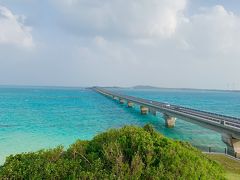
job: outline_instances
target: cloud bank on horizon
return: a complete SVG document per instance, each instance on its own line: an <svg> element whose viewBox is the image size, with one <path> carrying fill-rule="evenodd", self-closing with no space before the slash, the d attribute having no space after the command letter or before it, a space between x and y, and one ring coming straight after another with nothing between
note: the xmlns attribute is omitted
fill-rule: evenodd
<svg viewBox="0 0 240 180"><path fill-rule="evenodd" d="M214 0L210 4L202 1L178 0L90 0L52 0L48 1L26 0L19 2L12 0L0 0L0 84L7 84L81 86L103 85L108 86L129 86L141 84L165 87L180 87L222 89L240 89L240 9L235 8L239 3L225 0L218 1Z"/></svg>

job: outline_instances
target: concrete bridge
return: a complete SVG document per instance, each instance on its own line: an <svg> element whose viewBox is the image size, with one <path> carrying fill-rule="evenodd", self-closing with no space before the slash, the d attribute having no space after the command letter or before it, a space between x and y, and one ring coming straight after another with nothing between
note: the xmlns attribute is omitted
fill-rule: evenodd
<svg viewBox="0 0 240 180"><path fill-rule="evenodd" d="M118 100L122 104L126 103L129 108L133 107L135 104L140 106L141 114L145 115L149 113L156 115L156 112L161 112L165 120L165 123L168 128L172 128L175 126L176 118L178 118L201 126L218 132L222 134L222 139L224 143L228 146L228 150L234 152L235 157L240 157L240 118L237 118L218 114L199 110L188 108L182 106L174 105L166 103L154 101L136 97L121 94L104 89L105 88L94 87L93 90L101 94L113 99Z"/></svg>

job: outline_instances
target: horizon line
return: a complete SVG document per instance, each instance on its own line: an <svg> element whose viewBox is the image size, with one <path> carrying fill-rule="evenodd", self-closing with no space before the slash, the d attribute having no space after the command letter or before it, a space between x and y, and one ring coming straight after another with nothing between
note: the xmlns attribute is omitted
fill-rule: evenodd
<svg viewBox="0 0 240 180"><path fill-rule="evenodd" d="M88 88L95 87L112 88L117 88L134 89L157 89L182 90L194 90L211 91L219 91L236 92L240 92L240 89L235 89L237 90L231 89L225 89L207 88L200 88L182 87L163 87L148 85L142 85L124 86L119 86L115 85L111 86L101 86L97 85L89 86L75 86L55 85L24 85L4 84L0 84L0 88L4 87L8 87L25 88Z"/></svg>

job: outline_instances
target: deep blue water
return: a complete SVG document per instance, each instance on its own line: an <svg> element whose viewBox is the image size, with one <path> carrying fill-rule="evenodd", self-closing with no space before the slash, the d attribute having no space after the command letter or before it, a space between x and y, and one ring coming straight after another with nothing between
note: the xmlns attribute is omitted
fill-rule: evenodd
<svg viewBox="0 0 240 180"><path fill-rule="evenodd" d="M23 152L33 151L45 148L49 148L61 144L66 147L72 143L77 139L90 139L95 135L110 128L117 128L126 125L138 125L142 126L147 123L153 124L155 128L168 137L181 140L188 141L195 145L211 146L215 147L224 148L225 144L221 140L221 135L215 132L187 122L177 119L175 128L171 129L167 129L160 113L156 116L149 115L145 116L140 115L138 107L132 109L126 108L126 105L121 105L114 101L107 98L88 89L80 88L60 88L0 87L0 165L8 155ZM240 117L240 92L209 91L171 90L145 90L123 89L115 89L116 91L130 95L186 106L218 113Z"/></svg>

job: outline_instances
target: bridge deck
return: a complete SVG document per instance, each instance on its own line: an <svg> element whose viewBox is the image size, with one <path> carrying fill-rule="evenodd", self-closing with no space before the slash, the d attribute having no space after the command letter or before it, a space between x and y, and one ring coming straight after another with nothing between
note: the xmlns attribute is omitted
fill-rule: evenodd
<svg viewBox="0 0 240 180"><path fill-rule="evenodd" d="M224 129L227 129L231 131L240 135L240 118L233 117L214 113L199 110L188 108L182 106L174 105L166 103L150 100L131 96L121 94L114 92L101 88L92 88L96 91L107 96L113 96L124 99L131 102L141 105L147 106L147 107L155 109L157 111L164 113L169 113L174 115L183 117L192 118L199 121L200 122L202 122L220 127Z"/></svg>

